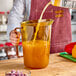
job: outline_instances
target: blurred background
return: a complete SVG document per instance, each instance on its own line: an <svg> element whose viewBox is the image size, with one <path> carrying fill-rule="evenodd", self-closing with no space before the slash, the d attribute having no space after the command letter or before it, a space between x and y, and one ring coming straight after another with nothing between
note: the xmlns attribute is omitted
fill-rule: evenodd
<svg viewBox="0 0 76 76"><path fill-rule="evenodd" d="M4 43L7 42L7 33L6 35L7 31L7 26L8 18L8 14L9 14L11 9L13 6L13 4L14 0L0 0L0 43Z"/></svg>
<svg viewBox="0 0 76 76"><path fill-rule="evenodd" d="M14 58L22 57L23 55L22 46L22 42L20 42L18 47L18 51L15 51L17 50L15 45L14 47L9 41L8 43L7 32L7 28L8 24L7 26L8 20L8 16L10 12L10 11L12 8L15 0L0 0L0 60L2 60ZM18 54L17 55L17 53L18 53Z"/></svg>

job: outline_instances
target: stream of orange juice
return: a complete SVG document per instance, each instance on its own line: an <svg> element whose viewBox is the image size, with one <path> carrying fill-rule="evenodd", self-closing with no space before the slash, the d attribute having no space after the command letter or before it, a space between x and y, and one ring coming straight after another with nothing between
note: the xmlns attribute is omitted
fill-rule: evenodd
<svg viewBox="0 0 76 76"><path fill-rule="evenodd" d="M43 10L39 19L38 23L36 27L36 30L33 41L35 41L35 40L37 36L38 30L39 32L40 23L42 20L43 15L45 11L50 4L52 4L51 0L48 4L47 3ZM51 25L53 22L54 21L51 21Z"/></svg>
<svg viewBox="0 0 76 76"><path fill-rule="evenodd" d="M50 42L41 40L42 41L38 40L35 40L34 44L33 45L33 41L29 41L23 42L23 47L24 61L24 65L27 67L35 69L42 68L46 67L48 65L49 61L50 45Z"/></svg>
<svg viewBox="0 0 76 76"><path fill-rule="evenodd" d="M55 0L54 5L55 6L60 6L61 0Z"/></svg>

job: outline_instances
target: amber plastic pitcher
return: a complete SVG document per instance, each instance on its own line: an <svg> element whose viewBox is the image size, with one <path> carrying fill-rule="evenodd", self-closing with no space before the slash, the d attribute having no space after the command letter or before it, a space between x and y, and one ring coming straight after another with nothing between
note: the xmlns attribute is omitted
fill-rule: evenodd
<svg viewBox="0 0 76 76"><path fill-rule="evenodd" d="M24 60L24 64L26 67L34 69L43 68L47 66L49 62L49 58L50 48L50 42L51 38L50 40L51 36L51 25L53 22L53 20L49 19L48 20L44 19L42 19L42 20L39 24L40 24L38 32L35 40L33 40L35 35L36 27L38 25L38 20L35 20L23 22L22 21L21 26L22 30L21 28L22 40L23 50Z"/></svg>

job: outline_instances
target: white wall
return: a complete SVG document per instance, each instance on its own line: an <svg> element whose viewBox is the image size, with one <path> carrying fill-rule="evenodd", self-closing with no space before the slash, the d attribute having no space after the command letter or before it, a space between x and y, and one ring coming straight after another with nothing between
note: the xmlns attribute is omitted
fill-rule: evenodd
<svg viewBox="0 0 76 76"><path fill-rule="evenodd" d="M3 11L7 12L8 11L12 8L13 4L13 0L0 0L0 12Z"/></svg>

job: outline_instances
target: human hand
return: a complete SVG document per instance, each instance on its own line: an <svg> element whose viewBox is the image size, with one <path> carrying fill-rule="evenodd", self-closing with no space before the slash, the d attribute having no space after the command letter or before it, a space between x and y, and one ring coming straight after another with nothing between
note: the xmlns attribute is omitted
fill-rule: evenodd
<svg viewBox="0 0 76 76"><path fill-rule="evenodd" d="M15 31L17 30L12 30L10 33L10 39L13 45L15 46L19 44L20 38L20 32Z"/></svg>

